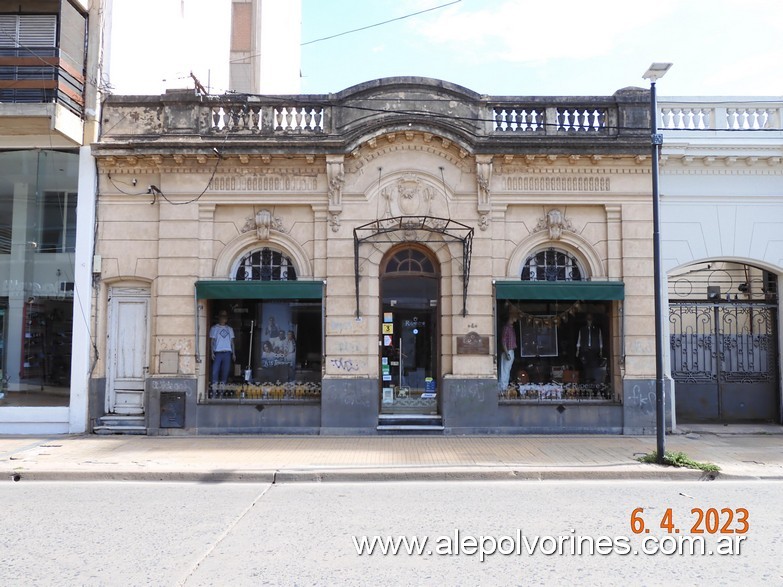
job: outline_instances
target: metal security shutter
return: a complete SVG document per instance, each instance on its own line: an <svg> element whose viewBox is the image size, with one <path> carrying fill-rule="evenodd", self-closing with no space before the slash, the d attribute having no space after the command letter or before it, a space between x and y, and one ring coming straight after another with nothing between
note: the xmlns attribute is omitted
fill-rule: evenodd
<svg viewBox="0 0 783 587"><path fill-rule="evenodd" d="M13 48L56 47L56 39L57 15L0 15L0 47Z"/></svg>
<svg viewBox="0 0 783 587"><path fill-rule="evenodd" d="M52 47L56 46L56 31L57 19L56 15L19 15L19 26L18 43L20 47Z"/></svg>
<svg viewBox="0 0 783 587"><path fill-rule="evenodd" d="M4 15L0 14L0 48L14 48L17 46L18 32L18 16L14 15Z"/></svg>

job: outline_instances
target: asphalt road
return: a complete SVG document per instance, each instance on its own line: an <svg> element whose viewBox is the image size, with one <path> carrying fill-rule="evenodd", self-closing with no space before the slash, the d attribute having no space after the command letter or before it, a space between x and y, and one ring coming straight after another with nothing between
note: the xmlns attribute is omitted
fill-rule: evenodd
<svg viewBox="0 0 783 587"><path fill-rule="evenodd" d="M0 585L363 585L386 584L489 585L546 585L569 582L582 585L783 584L781 521L783 517L783 484L776 482L451 482L238 484L21 482L0 485ZM362 537L417 537L422 554L388 554L358 555ZM677 554L682 538L686 552L695 546L697 554Z"/></svg>

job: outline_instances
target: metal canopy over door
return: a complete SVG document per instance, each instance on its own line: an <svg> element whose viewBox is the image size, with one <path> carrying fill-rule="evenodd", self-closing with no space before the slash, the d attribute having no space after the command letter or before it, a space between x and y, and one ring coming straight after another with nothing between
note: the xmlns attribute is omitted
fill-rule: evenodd
<svg viewBox="0 0 783 587"><path fill-rule="evenodd" d="M424 251L416 248L405 248L394 255L388 262L381 281L381 291L382 301L380 330L381 334L381 414L438 414L437 388L439 353L438 343L439 323L439 284L434 263Z"/></svg>
<svg viewBox="0 0 783 587"><path fill-rule="evenodd" d="M780 410L778 384L777 321L776 307L762 302L753 303L731 302L712 303L670 302L671 354L672 375L676 383L676 410L678 419L687 422L719 422L780 421Z"/></svg>
<svg viewBox="0 0 783 587"><path fill-rule="evenodd" d="M149 291L141 288L112 288L109 304L110 333L108 344L107 385L107 412L124 415L144 414L144 387L148 369L149 305Z"/></svg>

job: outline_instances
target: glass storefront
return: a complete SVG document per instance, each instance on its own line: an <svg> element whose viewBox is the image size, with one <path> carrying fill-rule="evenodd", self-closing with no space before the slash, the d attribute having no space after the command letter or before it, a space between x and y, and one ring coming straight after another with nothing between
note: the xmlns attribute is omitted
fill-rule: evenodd
<svg viewBox="0 0 783 587"><path fill-rule="evenodd" d="M499 305L498 333L502 333L510 317L514 317L512 345L516 345L507 382L499 392L503 399L538 400L610 400L614 398L612 387L610 332L611 303L598 301L526 300L503 300Z"/></svg>
<svg viewBox="0 0 783 587"><path fill-rule="evenodd" d="M0 369L3 395L0 406L65 406L69 404L76 223L76 201L78 170L78 152L44 150L0 151L0 334Z"/></svg>
<svg viewBox="0 0 783 587"><path fill-rule="evenodd" d="M502 400L559 401L567 400L614 401L616 394L612 384L615 352L612 346L614 317L618 307L616 303L624 298L623 282L589 281L583 267L573 254L551 247L532 253L523 265L519 281L496 281L497 313L499 393Z"/></svg>
<svg viewBox="0 0 783 587"><path fill-rule="evenodd" d="M206 371L209 379L206 401L218 401L228 399L314 399L320 397L322 344L322 303L309 300L285 300L263 301L235 299L215 300L209 313L213 318L208 335L209 363ZM224 357L228 363L222 373L218 362L224 360L218 353L212 353L213 343L219 345L221 313L226 316L225 323L234 337L234 349L231 357Z"/></svg>
<svg viewBox="0 0 783 587"><path fill-rule="evenodd" d="M200 398L201 402L251 401L270 400L291 401L320 400L321 390L323 345L323 283L291 280L295 274L288 258L280 257L289 265L289 280L256 280L202 281L195 284L198 297L207 300L208 319L205 393ZM243 258L242 268L247 268Z"/></svg>

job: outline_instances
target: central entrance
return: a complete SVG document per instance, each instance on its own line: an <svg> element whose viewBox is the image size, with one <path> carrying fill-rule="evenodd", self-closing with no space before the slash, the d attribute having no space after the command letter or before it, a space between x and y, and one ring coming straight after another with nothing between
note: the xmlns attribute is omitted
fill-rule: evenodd
<svg viewBox="0 0 783 587"><path fill-rule="evenodd" d="M439 339L439 274L436 261L427 249L417 246L406 246L392 250L381 267L381 300L380 405L382 414L413 414L438 415Z"/></svg>

